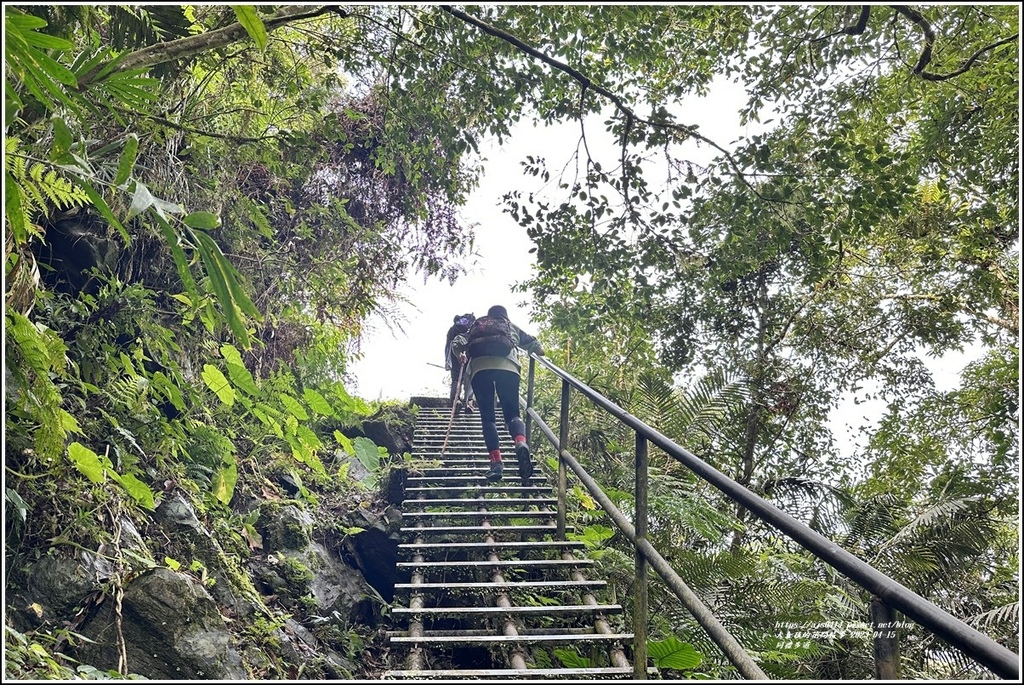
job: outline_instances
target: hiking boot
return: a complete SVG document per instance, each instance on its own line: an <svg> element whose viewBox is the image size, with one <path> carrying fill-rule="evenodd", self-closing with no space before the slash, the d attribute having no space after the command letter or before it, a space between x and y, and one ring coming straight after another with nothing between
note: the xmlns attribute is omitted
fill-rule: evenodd
<svg viewBox="0 0 1024 685"><path fill-rule="evenodd" d="M515 451L519 468L519 475L524 487L529 484L529 480L532 475L534 470L534 466L531 459L530 450L526 442L516 442Z"/></svg>
<svg viewBox="0 0 1024 685"><path fill-rule="evenodd" d="M464 407L463 411L467 414L473 414L476 408L472 402L468 402Z"/></svg>
<svg viewBox="0 0 1024 685"><path fill-rule="evenodd" d="M503 464L499 461L491 462L490 467L486 475L486 482L497 482L501 480L503 475Z"/></svg>
<svg viewBox="0 0 1024 685"><path fill-rule="evenodd" d="M454 405L454 415L457 416L461 414L464 409L463 404L461 400L457 400Z"/></svg>

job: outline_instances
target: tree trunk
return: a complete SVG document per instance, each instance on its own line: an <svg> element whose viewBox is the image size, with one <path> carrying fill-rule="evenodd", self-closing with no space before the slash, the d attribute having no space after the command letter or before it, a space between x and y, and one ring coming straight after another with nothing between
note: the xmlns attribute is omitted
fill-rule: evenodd
<svg viewBox="0 0 1024 685"><path fill-rule="evenodd" d="M116 72L149 67L186 58L239 41L248 35L244 26L237 22L220 29L157 44L129 53L115 60L116 64L112 71ZM342 9L329 6L292 5L283 7L263 20L264 26L268 31L294 21L319 16L330 11L335 11L344 17L349 15ZM78 89L83 89L96 79L98 75L108 69L110 62L100 65L78 80Z"/></svg>

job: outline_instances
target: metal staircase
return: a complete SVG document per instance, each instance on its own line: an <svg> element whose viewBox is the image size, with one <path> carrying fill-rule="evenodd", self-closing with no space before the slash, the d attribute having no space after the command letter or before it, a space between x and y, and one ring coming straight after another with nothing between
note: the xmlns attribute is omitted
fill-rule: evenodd
<svg viewBox="0 0 1024 685"><path fill-rule="evenodd" d="M499 419L499 432L503 434L504 479L497 483L484 482L489 462L477 413L456 416L444 446L451 413L446 401L440 398L419 410L414 436L414 457L434 463L407 476L398 569L409 581L396 584L394 618L406 629L389 632L393 664L404 660L404 668L386 671L384 679L474 679L558 678L573 679L630 678L634 671L626 656L634 635L621 631L622 606L600 602L595 594L606 587L606 581L589 579L585 572L594 562L574 555L584 544L556 539L556 500L546 477L538 467L527 483L521 483L511 440ZM578 649L588 666L565 667L552 651L559 648Z"/></svg>

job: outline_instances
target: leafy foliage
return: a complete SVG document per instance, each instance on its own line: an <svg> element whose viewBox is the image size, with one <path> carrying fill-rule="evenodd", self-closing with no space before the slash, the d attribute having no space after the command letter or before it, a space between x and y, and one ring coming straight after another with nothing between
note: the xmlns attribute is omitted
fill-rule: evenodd
<svg viewBox="0 0 1024 685"><path fill-rule="evenodd" d="M381 449L339 431L370 412L341 382L367 315L387 310L403 280L415 274L455 280L474 237L459 210L480 177L480 143L489 135L504 141L518 122L573 123L581 132L573 159L525 158L523 183L509 187L503 206L534 242L538 272L518 289L532 299L551 359L703 459L1009 645L1017 636L1019 479L1019 68L1016 6L473 6L41 6L5 7L5 449L8 559L44 544L114 544L114 534L95 522L145 514L168 491L185 491L245 551L256 540L232 506L261 496L269 474L288 479L304 503L349 491L361 498L383 467ZM650 537L774 677L863 678L872 673L862 621L867 598L657 450L651 450ZM624 512L633 514L633 435L602 412L576 402L569 445ZM665 666L712 678L733 674L664 587L653 585L651 633L665 639ZM632 582L631 550L576 487L570 513L604 572L623 588ZM735 116L749 129L727 146L687 120L729 78L742 85L746 99ZM850 396L887 406L860 453L841 454L828 417ZM902 640L906 674L972 677L979 670L913 630ZM42 638L8 631L14 674L70 675ZM974 346L982 351L953 391L938 390L923 359ZM780 624L843 628L797 645L779 640ZM559 387L540 375L537 409L556 416ZM672 639L690 634L699 665ZM364 484L348 474L356 461L371 473Z"/></svg>

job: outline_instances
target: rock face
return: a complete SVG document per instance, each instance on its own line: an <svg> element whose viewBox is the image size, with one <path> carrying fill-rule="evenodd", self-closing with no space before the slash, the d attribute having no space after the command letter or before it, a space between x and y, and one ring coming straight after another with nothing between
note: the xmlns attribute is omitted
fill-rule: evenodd
<svg viewBox="0 0 1024 685"><path fill-rule="evenodd" d="M247 675L238 653L231 643L231 636L214 600L200 583L187 575L164 568L155 568L137 578L126 586L119 608L112 597L100 606L99 613L81 630L93 643L83 642L76 651L78 659L102 669L116 670L118 666L119 644L123 639L125 659L128 671L153 679L244 679Z"/></svg>
<svg viewBox="0 0 1024 685"><path fill-rule="evenodd" d="M85 666L157 680L352 679L376 668L366 663L368 643L379 638L384 606L393 598L401 511L387 504L389 484L381 483L379 490L328 491L329 502L310 494L296 477L292 487L266 480L232 501L232 519L201 508L180 489L169 491L157 507L138 527L125 517L117 522L117 545L100 545L96 553L72 546L51 547L34 555L23 554L9 570L5 603L10 627L24 633L49 626L64 626L88 639L69 641L68 653ZM391 408L389 414L375 415L349 436L363 435L388 448L393 463L411 448L413 417ZM382 458L382 470L395 476L404 469L388 469Z"/></svg>

